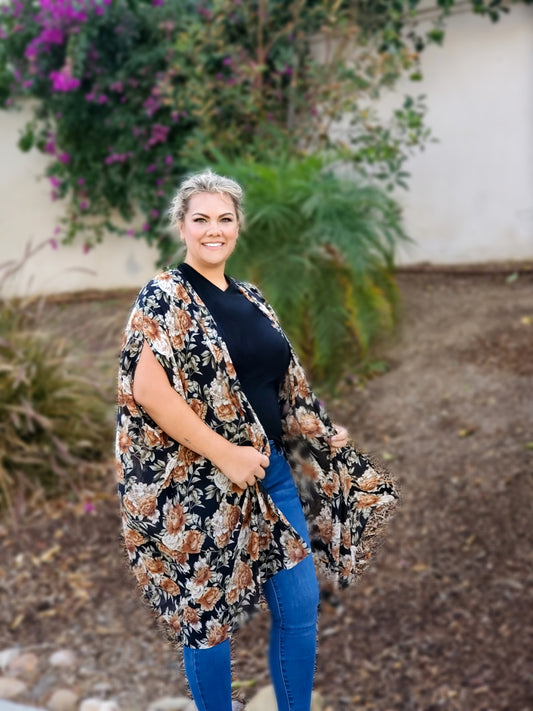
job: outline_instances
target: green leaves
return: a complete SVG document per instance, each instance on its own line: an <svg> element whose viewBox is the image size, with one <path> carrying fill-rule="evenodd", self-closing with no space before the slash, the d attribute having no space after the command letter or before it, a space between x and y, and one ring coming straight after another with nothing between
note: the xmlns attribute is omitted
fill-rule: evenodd
<svg viewBox="0 0 533 711"><path fill-rule="evenodd" d="M344 177L346 166L330 164L318 156L282 157L275 162L242 161L229 163L220 158L213 168L238 180L245 187L247 223L231 261L231 273L259 284L276 309L284 327L313 378L333 388L345 374L356 369L379 334L392 328L396 317L397 293L393 276L394 252L399 242L407 239L402 229L399 206L382 190Z"/></svg>
<svg viewBox="0 0 533 711"><path fill-rule="evenodd" d="M53 494L61 491L72 491L95 463L108 457L111 448L112 430L110 419L112 408L95 390L93 380L80 375L72 358L61 340L51 338L46 327L46 311L39 308L37 304L25 304L19 301L0 300L0 509L11 505L15 496L40 493ZM1 271L3 281L9 275L9 267Z"/></svg>
<svg viewBox="0 0 533 711"><path fill-rule="evenodd" d="M7 106L20 96L35 99L35 116L18 143L23 151L36 147L50 158L48 173L62 180L52 198L66 200L61 236L65 242L83 238L87 249L104 237L109 228L156 244L164 264L176 251L165 220L166 207L180 178L195 166L204 167L221 147L228 156L266 162L277 156L333 150L354 168L354 176L380 182L389 189L408 186L407 159L431 139L423 97L409 98L386 118L374 110L380 94L405 74L415 81L421 78L420 53L429 42L443 43L445 19L458 4L453 0L439 0L434 26L416 23L421 0L261 0L257 2L170 0L154 6L151 0L115 0L111 3L65 0L51 13L47 4L36 14L34 0L4 4L0 19L0 105ZM471 0L472 10L496 20L506 8L502 0Z"/></svg>

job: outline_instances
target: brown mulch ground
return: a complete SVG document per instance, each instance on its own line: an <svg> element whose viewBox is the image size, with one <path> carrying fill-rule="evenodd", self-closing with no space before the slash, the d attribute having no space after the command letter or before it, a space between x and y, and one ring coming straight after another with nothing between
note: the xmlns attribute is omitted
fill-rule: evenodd
<svg viewBox="0 0 533 711"><path fill-rule="evenodd" d="M389 371L363 386L352 386L329 408L337 420L348 426L362 449L381 457L400 479L404 499L383 548L358 586L322 604L317 684L333 710L414 711L525 711L533 708L533 278L530 272L510 281L500 274L403 274L398 275L405 311L401 332L386 352ZM0 528L0 649L15 646L45 651L66 647L78 652L80 664L70 680L83 696L104 695L116 698L124 709L142 711L153 698L186 691L177 656L140 600L122 554L112 472L109 466L100 479L76 497L37 508L15 530L5 522ZM50 305L50 318L59 329L68 325L85 366L94 372L96 383L110 378L131 296L116 296L108 300ZM268 682L266 663L268 618L262 613L235 638L235 675L243 699Z"/></svg>

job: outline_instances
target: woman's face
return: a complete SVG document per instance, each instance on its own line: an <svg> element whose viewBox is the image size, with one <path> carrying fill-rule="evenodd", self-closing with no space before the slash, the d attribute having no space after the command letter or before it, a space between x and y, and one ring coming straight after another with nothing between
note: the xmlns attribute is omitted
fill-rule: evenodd
<svg viewBox="0 0 533 711"><path fill-rule="evenodd" d="M188 208L183 220L179 224L181 239L186 243L186 262L201 273L206 270L211 271L217 268L224 269L225 263L235 248L238 232L238 219L232 199L229 195L221 193L197 193L190 198Z"/></svg>

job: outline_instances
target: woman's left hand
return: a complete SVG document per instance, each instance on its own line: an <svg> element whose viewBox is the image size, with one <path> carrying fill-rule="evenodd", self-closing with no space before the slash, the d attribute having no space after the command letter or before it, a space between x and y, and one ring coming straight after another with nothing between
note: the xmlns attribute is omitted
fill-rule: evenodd
<svg viewBox="0 0 533 711"><path fill-rule="evenodd" d="M339 425L333 424L336 431L336 434L329 438L329 442L332 447L336 448L340 448L344 446L348 443L349 435L347 429Z"/></svg>

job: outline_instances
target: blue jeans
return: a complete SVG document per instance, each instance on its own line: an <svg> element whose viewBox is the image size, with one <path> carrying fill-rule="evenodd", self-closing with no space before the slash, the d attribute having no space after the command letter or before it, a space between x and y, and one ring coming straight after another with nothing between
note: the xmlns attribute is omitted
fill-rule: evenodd
<svg viewBox="0 0 533 711"><path fill-rule="evenodd" d="M316 633L319 592L312 557L309 555L290 570L282 570L264 583L263 590L271 615L271 625L269 647L269 665L279 711L310 711L316 649ZM186 675L198 711L231 711L231 679L230 640L206 649L183 648ZM289 466L282 452L271 441L270 463L261 484L292 525L309 545L309 538L305 518Z"/></svg>

